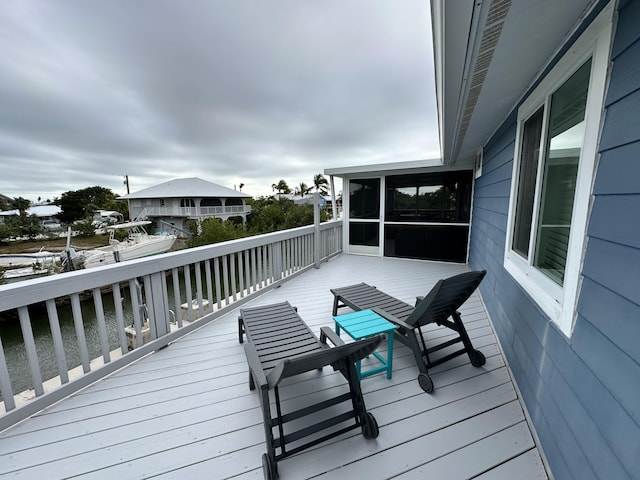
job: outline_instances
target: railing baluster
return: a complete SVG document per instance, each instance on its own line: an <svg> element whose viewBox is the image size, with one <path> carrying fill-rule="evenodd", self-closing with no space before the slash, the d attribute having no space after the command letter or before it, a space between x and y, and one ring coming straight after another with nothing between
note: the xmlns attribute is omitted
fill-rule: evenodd
<svg viewBox="0 0 640 480"><path fill-rule="evenodd" d="M148 322L148 326L151 340L158 337L158 333L156 327L156 323L153 319L160 313L155 311L156 306L153 301L153 295L152 290L151 279L150 275L146 275L143 277L144 295L144 302L146 306L147 316L148 317L143 320Z"/></svg>
<svg viewBox="0 0 640 480"><path fill-rule="evenodd" d="M241 251L236 254L236 256L238 263L238 296L243 299L244 296L244 266L243 264L244 252Z"/></svg>
<svg viewBox="0 0 640 480"><path fill-rule="evenodd" d="M290 275L293 271L293 267L291 258L292 254L292 242L289 238L284 242L285 244L285 250L284 257L286 273L286 276Z"/></svg>
<svg viewBox="0 0 640 480"><path fill-rule="evenodd" d="M90 372L90 362L84 329L83 319L82 315L79 294L74 292L71 296L71 300L72 312L78 346L80 354L81 362L83 368L83 372L86 373Z"/></svg>
<svg viewBox="0 0 640 480"><path fill-rule="evenodd" d="M183 268L184 273L185 285L186 296L187 308L188 320L191 324L195 320L193 312L193 300L192 291L191 276L190 265L185 265Z"/></svg>
<svg viewBox="0 0 640 480"><path fill-rule="evenodd" d="M16 406L12 387L3 346L1 338L0 339L0 391L6 412L15 409Z"/></svg>
<svg viewBox="0 0 640 480"><path fill-rule="evenodd" d="M129 282L129 289L132 308L133 320L133 324L136 335L136 343L135 347L139 347L143 345L142 327L144 320L144 316L141 316L141 312L144 308L142 301L139 282L135 279L131 279Z"/></svg>
<svg viewBox="0 0 640 480"><path fill-rule="evenodd" d="M250 259L250 254L249 250L244 250L243 254L244 256L244 266L245 270L244 275L246 286L246 294L249 295L251 294L251 282Z"/></svg>
<svg viewBox="0 0 640 480"><path fill-rule="evenodd" d="M229 260L231 280L230 289L231 287L231 295L234 302L237 300L236 267L236 260L237 256L235 252L229 255Z"/></svg>
<svg viewBox="0 0 640 480"><path fill-rule="evenodd" d="M268 274L267 276L268 280L268 284L273 282L275 278L274 259L274 243L267 245L266 249L268 258L267 263Z"/></svg>
<svg viewBox="0 0 640 480"><path fill-rule="evenodd" d="M220 282L219 261L219 257L214 257L214 275L216 291L216 298L217 306L218 310L221 309L221 286Z"/></svg>
<svg viewBox="0 0 640 480"><path fill-rule="evenodd" d="M201 267L201 262L197 262L194 266L195 270L196 282L196 297L198 309L198 319L204 315L203 300L202 278Z"/></svg>
<svg viewBox="0 0 640 480"><path fill-rule="evenodd" d="M224 296L225 306L229 304L229 268L228 264L229 260L229 256L225 255L222 259L223 273L223 278Z"/></svg>
<svg viewBox="0 0 640 480"><path fill-rule="evenodd" d="M93 288L93 295L94 305L98 327L98 332L102 350L103 360L105 364L110 362L110 355L107 334L101 290L100 288Z"/></svg>
<svg viewBox="0 0 640 480"><path fill-rule="evenodd" d="M35 344L28 308L29 307L23 306L18 309L19 320L21 327L24 344L34 389L37 396L44 394L42 379Z"/></svg>
<svg viewBox="0 0 640 480"><path fill-rule="evenodd" d="M69 379L68 374L68 369L65 354L57 311L54 299L48 299L46 302L46 306L52 337L54 350L61 383L62 384L68 383Z"/></svg>
<svg viewBox="0 0 640 480"><path fill-rule="evenodd" d="M257 261L258 276L258 280L257 285L258 283L259 288L262 288L264 279L263 272L263 265L262 246L258 246L256 251Z"/></svg>
<svg viewBox="0 0 640 480"><path fill-rule="evenodd" d="M182 310L181 306L182 304L180 294L180 286L179 273L178 268L172 268L172 280L173 286L176 321L179 328L182 328L183 324L182 314Z"/></svg>
<svg viewBox="0 0 640 480"><path fill-rule="evenodd" d="M207 296L208 302L209 312L213 311L214 300L213 295L213 289L211 273L211 263L208 258L205 262L205 276L207 284Z"/></svg>
<svg viewBox="0 0 640 480"><path fill-rule="evenodd" d="M123 300L120 289L120 286L117 282L112 285L114 304L116 315L119 341L121 349L121 353L124 354L128 351L125 333L124 315L123 308Z"/></svg>
<svg viewBox="0 0 640 480"><path fill-rule="evenodd" d="M252 291L256 293L258 286L257 268L256 253L256 248L252 248L250 253L251 259L251 279Z"/></svg>

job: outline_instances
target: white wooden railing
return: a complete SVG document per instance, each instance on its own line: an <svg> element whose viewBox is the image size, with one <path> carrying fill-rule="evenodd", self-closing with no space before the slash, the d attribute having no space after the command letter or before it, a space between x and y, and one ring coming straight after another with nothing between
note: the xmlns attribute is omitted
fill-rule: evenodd
<svg viewBox="0 0 640 480"><path fill-rule="evenodd" d="M251 213L251 205L231 205L229 206L210 206L188 207L145 207L142 213L138 215L139 217L144 216L165 216L184 217L197 216L218 215L247 214Z"/></svg>
<svg viewBox="0 0 640 480"><path fill-rule="evenodd" d="M222 314L227 308L234 307L292 277L342 252L342 224L339 220L325 223L184 250L92 269L71 272L19 283L0 285L0 312L18 311L16 321L20 322L33 390L33 397L25 401L13 390L2 343L0 338L0 393L4 402L4 411L0 411L0 430L5 428L120 368L163 346ZM42 378L40 362L48 361L39 357L31 324L30 307L45 304L53 346L56 377L52 380ZM76 375L69 373L57 310L65 303L70 303L81 362ZM92 345L85 335L82 313L87 311L87 302L98 323L97 345ZM119 346L115 349L109 346L105 315L106 306L115 312ZM182 319L183 303L194 306L186 309L187 318ZM91 360L89 351L100 351L99 358ZM131 351L127 341L127 334L135 339ZM131 326L125 326L125 316L134 318ZM102 298L108 298L114 305L105 305Z"/></svg>

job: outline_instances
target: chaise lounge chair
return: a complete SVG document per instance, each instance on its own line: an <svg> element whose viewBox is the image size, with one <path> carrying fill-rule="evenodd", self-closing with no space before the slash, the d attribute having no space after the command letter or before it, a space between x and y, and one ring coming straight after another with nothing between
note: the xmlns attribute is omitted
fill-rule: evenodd
<svg viewBox="0 0 640 480"><path fill-rule="evenodd" d="M278 478L277 464L279 460L356 428L360 428L365 438L377 438L379 431L376 419L366 409L356 370L355 363L373 352L382 339L378 336L346 344L329 327L322 327L320 340L316 337L289 302L241 309L238 324L239 340L242 344L246 334L245 352L249 368L249 385L251 390L258 386L263 417L267 450L262 459L264 477L269 480ZM339 370L348 382L349 391L331 398L318 392L314 399L316 403L284 413L279 390L282 381L292 376L321 369L328 365ZM270 391L274 392L276 415L272 415ZM335 347L327 345L327 339L331 340ZM309 437L305 444L300 440ZM294 448L287 448L291 444L295 444Z"/></svg>
<svg viewBox="0 0 640 480"><path fill-rule="evenodd" d="M337 315L338 308L349 307L354 310L372 309L397 326L396 338L409 347L412 351L419 369L418 383L425 392L430 393L434 390L433 382L427 373L429 369L460 355L467 353L473 366L480 367L486 363L484 355L478 350L474 349L461 318L460 314L457 310L472 294L485 276L486 271L473 271L457 275L437 282L426 297L418 297L415 307L364 283L338 288L330 289L334 296L333 315ZM430 323L447 327L457 332L458 336L428 349L420 327ZM433 353L451 346L462 341L463 348L434 360L430 359Z"/></svg>

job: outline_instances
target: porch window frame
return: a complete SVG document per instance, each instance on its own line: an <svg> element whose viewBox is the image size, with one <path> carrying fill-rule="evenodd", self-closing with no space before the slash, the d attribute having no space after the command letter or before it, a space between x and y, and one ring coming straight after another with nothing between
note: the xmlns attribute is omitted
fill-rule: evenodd
<svg viewBox="0 0 640 480"><path fill-rule="evenodd" d="M350 185L352 181L365 180L379 180L378 188L379 202L377 218L361 218L348 216L346 226L343 230L343 241L347 248L347 253L356 255L383 256L384 240L384 193L386 188L385 179L385 175L353 175L345 178L344 186L343 187L347 195L343 194L343 212L349 212L351 207ZM350 224L353 223L376 224L378 228L378 246L373 246L359 245L350 243Z"/></svg>
<svg viewBox="0 0 640 480"><path fill-rule="evenodd" d="M612 37L614 2L610 2L520 106L517 115L517 126L504 258L504 267L567 338L571 336L575 319L576 306L581 280L581 269L586 241L587 223L592 201L591 191L598 157L598 150L608 73ZM535 237L542 198L541 180L544 176L544 162L548 141L548 120L550 100L553 95L588 59L592 59L585 113L585 130L579 159L563 285L558 284L534 265L536 248ZM520 171L524 125L540 108L544 108L540 153L538 159L533 211L531 223L532 235L527 259L513 249L518 193L518 176Z"/></svg>

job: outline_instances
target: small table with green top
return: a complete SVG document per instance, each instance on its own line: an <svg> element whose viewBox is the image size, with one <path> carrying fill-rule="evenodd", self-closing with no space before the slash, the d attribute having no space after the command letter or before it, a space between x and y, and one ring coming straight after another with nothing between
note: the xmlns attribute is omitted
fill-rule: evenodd
<svg viewBox="0 0 640 480"><path fill-rule="evenodd" d="M350 313L336 316L333 317L336 325L335 331L339 335L342 328L352 339L358 340L380 334L387 333L388 343L388 350L386 359L377 352L373 352L373 356L381 362L382 366L371 369L361 373L361 363L357 362L356 367L359 378L363 378L386 371L388 380L392 378L392 367L394 334L395 326L379 315L370 309Z"/></svg>

